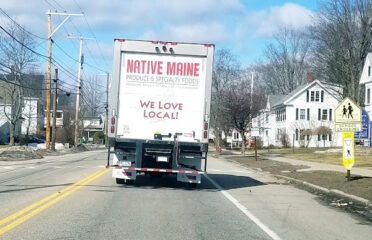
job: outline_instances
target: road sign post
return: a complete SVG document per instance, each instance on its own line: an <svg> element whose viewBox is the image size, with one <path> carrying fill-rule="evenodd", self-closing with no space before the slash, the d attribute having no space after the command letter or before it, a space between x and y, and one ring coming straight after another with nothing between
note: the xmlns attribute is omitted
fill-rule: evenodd
<svg viewBox="0 0 372 240"><path fill-rule="evenodd" d="M350 171L354 164L355 160L354 147L355 147L354 136L354 132L362 132L362 123L361 125L362 117L362 112L360 107L350 99L347 96L338 106L335 110L335 132L343 132L342 137L343 135L343 164L347 170L347 178L350 182Z"/></svg>
<svg viewBox="0 0 372 240"><path fill-rule="evenodd" d="M347 170L347 177L349 182L350 180L350 171L354 164L355 158L355 153L354 146L355 148L354 137L354 133L352 132L344 132L343 135L343 164Z"/></svg>

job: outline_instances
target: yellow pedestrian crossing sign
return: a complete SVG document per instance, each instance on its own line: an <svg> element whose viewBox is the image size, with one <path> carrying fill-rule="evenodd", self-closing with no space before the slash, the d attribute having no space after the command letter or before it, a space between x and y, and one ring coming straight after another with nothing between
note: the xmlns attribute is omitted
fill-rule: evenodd
<svg viewBox="0 0 372 240"><path fill-rule="evenodd" d="M344 165L346 169L350 170L353 167L355 159L354 152L354 133L352 132L343 132L343 165Z"/></svg>
<svg viewBox="0 0 372 240"><path fill-rule="evenodd" d="M338 132L357 132L362 130L362 126L361 122L362 118L362 112L360 107L349 98L347 96L338 106L335 110L335 131Z"/></svg>

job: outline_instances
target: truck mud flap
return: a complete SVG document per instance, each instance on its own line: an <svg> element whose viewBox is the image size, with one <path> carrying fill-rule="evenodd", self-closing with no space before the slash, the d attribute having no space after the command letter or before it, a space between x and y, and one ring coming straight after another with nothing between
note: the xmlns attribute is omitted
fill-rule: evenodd
<svg viewBox="0 0 372 240"><path fill-rule="evenodd" d="M196 183L200 184L201 182L201 175L199 174L182 173L177 173L177 181L181 182L192 183Z"/></svg>
<svg viewBox="0 0 372 240"><path fill-rule="evenodd" d="M115 167L113 168L112 177L114 178L130 180L135 180L136 178L136 170L131 170L125 169L121 167Z"/></svg>

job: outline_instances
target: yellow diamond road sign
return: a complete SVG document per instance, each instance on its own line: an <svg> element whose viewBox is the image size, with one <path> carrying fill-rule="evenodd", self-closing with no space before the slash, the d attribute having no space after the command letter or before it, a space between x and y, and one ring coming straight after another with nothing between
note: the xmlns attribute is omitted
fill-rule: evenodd
<svg viewBox="0 0 372 240"><path fill-rule="evenodd" d="M339 105L335 110L335 131L338 132L354 132L361 131L362 129L361 121L362 119L362 113L361 108L350 99L351 98L346 97Z"/></svg>

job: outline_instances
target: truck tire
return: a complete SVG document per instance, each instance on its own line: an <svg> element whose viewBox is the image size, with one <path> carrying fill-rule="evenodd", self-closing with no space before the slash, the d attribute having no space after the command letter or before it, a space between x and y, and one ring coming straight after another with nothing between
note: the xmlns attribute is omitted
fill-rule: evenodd
<svg viewBox="0 0 372 240"><path fill-rule="evenodd" d="M116 183L119 184L124 184L125 182L125 180L124 179L116 178Z"/></svg>
<svg viewBox="0 0 372 240"><path fill-rule="evenodd" d="M197 183L188 183L188 187L191 188L195 189L196 187L197 189Z"/></svg>
<svg viewBox="0 0 372 240"><path fill-rule="evenodd" d="M127 179L125 180L125 184L130 185L134 185L135 184L135 180L131 180Z"/></svg>

